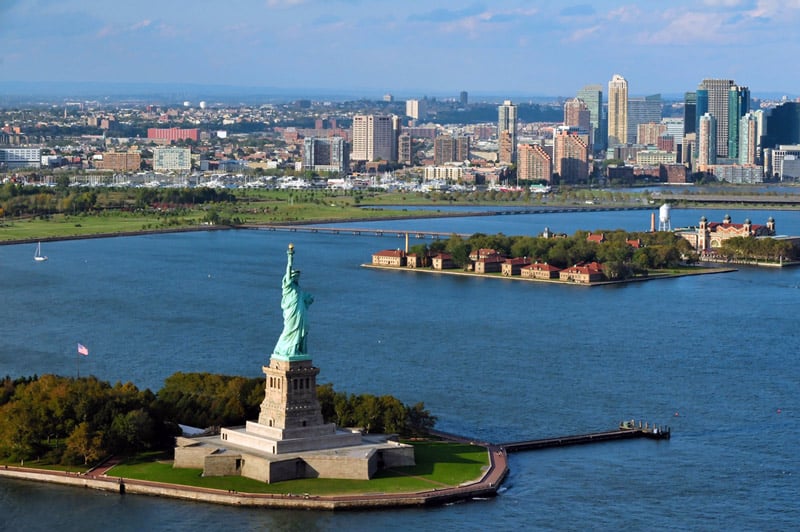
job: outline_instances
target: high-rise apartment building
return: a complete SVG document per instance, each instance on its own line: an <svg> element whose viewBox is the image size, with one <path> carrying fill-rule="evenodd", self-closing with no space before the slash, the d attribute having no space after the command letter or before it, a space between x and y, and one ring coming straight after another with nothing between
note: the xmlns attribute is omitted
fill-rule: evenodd
<svg viewBox="0 0 800 532"><path fill-rule="evenodd" d="M738 149L738 157L739 163L743 165L756 164L759 144L758 131L758 120L756 114L752 112L747 112L739 121L739 125L740 129L738 137L739 144Z"/></svg>
<svg viewBox="0 0 800 532"><path fill-rule="evenodd" d="M426 102L422 100L411 99L406 101L406 116L407 116L415 120L424 119L426 116Z"/></svg>
<svg viewBox="0 0 800 532"><path fill-rule="evenodd" d="M466 91L461 91L459 97L459 103L462 107L466 107L468 104L468 92Z"/></svg>
<svg viewBox="0 0 800 532"><path fill-rule="evenodd" d="M739 159L739 146L740 120L750 109L750 91L747 87L732 85L729 90L728 115L728 157L732 159Z"/></svg>
<svg viewBox="0 0 800 532"><path fill-rule="evenodd" d="M412 138L410 134L406 133L401 133L398 138L398 162L409 166L413 164Z"/></svg>
<svg viewBox="0 0 800 532"><path fill-rule="evenodd" d="M717 152L716 142L718 137L717 132L718 125L715 116L708 111L700 117L697 135L698 153L696 161L699 169L704 170L707 166L716 164Z"/></svg>
<svg viewBox="0 0 800 532"><path fill-rule="evenodd" d="M598 85L588 85L579 90L577 95L586 105L590 113L590 122L591 126L590 137L590 142L594 151L601 151L606 149L606 145L607 135L603 104L603 95L602 86Z"/></svg>
<svg viewBox="0 0 800 532"><path fill-rule="evenodd" d="M667 128L665 124L651 122L637 125L637 134L636 143L647 146L657 146L659 137L667 133Z"/></svg>
<svg viewBox="0 0 800 532"><path fill-rule="evenodd" d="M612 148L626 143L628 136L628 83L622 76L615 74L609 83L608 118L608 148Z"/></svg>
<svg viewBox="0 0 800 532"><path fill-rule="evenodd" d="M588 170L589 150L584 138L577 129L564 126L556 128L553 147L554 173L559 175L559 183L574 183L588 180Z"/></svg>
<svg viewBox="0 0 800 532"><path fill-rule="evenodd" d="M347 151L347 146L343 138L334 136L325 138L311 137L304 138L303 164L303 168L309 170L321 172L328 172L342 174L346 174L349 169L349 163Z"/></svg>
<svg viewBox="0 0 800 532"><path fill-rule="evenodd" d="M550 155L541 145L535 144L521 144L518 148L518 155L517 176L519 180L538 181L545 181L550 184L552 180L552 160Z"/></svg>
<svg viewBox="0 0 800 532"><path fill-rule="evenodd" d="M393 162L397 150L395 145L396 139L393 117L377 115L354 115L352 129L352 148L350 158L355 161L365 161L369 162L383 160Z"/></svg>
<svg viewBox="0 0 800 532"><path fill-rule="evenodd" d="M504 141L510 148L510 153L508 149L504 153L502 149L499 150L500 154L500 162L511 163L515 163L516 147L517 113L517 108L510 100L506 100L498 108L498 140L500 143L504 142L503 135L505 132L510 137Z"/></svg>
<svg viewBox="0 0 800 532"><path fill-rule="evenodd" d="M638 125L652 123L660 123L662 112L662 102L660 94L642 97L628 98L627 125L627 143L631 144L635 144L638 131Z"/></svg>
<svg viewBox="0 0 800 532"><path fill-rule="evenodd" d="M591 133L592 129L591 122L591 113L585 102L579 98L573 98L567 100L564 105L564 118L563 125L570 127L575 127L588 134L591 141Z"/></svg>
<svg viewBox="0 0 800 532"><path fill-rule="evenodd" d="M734 80L712 79L704 79L696 92L697 103L696 108L696 115L698 119L698 127L700 118L709 112L716 120L716 148L718 157L728 157L729 91L734 84ZM698 140L698 149L700 144Z"/></svg>

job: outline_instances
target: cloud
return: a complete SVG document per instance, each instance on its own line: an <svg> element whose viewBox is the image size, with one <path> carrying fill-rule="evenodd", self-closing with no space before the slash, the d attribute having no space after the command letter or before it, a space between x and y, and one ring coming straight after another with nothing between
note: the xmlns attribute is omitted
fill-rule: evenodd
<svg viewBox="0 0 800 532"><path fill-rule="evenodd" d="M596 14L594 7L590 4L579 4L565 8L560 11L559 15L564 17L592 16Z"/></svg>
<svg viewBox="0 0 800 532"><path fill-rule="evenodd" d="M584 28L580 28L575 30L569 35L563 41L570 42L577 42L582 41L591 37L595 35L602 29L602 25L595 25L595 26Z"/></svg>
<svg viewBox="0 0 800 532"><path fill-rule="evenodd" d="M269 8L289 8L297 6L303 4L307 0L267 0L266 5Z"/></svg>

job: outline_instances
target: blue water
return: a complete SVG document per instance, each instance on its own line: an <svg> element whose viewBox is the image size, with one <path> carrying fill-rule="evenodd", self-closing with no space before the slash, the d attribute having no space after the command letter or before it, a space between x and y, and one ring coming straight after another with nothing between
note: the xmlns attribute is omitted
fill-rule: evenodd
<svg viewBox="0 0 800 532"><path fill-rule="evenodd" d="M310 347L322 381L351 393L390 393L409 403L421 401L438 416L441 429L496 442L609 429L625 418L671 425L674 437L667 442L629 441L511 455L507 487L496 499L429 509L353 513L299 512L233 508L153 498L115 495L0 479L0 511L5 529L80 529L161 530L231 528L248 530L383 529L413 530L560 529L793 530L800 521L799 415L800 361L796 355L796 310L800 296L800 269L764 270L745 267L734 273L590 288L361 269L375 250L402 245L398 238L256 231L229 231L47 243L43 251L51 260L34 264L31 245L0 246L0 374L92 374L109 381L128 381L155 390L175 371L206 371L257 377L282 329L279 286L289 240L295 243L303 288L312 293ZM369 225L422 230L519 234L601 228L648 229L649 212L632 211L397 221ZM774 215L780 233L800 234L798 211L729 211L735 222L749 217L757 224ZM673 225L695 224L702 214L719 221L727 211L673 210ZM76 342L89 346L90 356L77 360Z"/></svg>

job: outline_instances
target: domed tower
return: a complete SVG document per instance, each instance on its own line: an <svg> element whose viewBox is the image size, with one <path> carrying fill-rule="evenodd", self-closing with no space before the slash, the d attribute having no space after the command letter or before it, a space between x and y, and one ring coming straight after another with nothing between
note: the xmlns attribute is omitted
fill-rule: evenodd
<svg viewBox="0 0 800 532"><path fill-rule="evenodd" d="M709 249L709 237L708 222L705 216L702 216L700 220L698 230L697 247L699 252L703 252Z"/></svg>
<svg viewBox="0 0 800 532"><path fill-rule="evenodd" d="M726 213L723 219L723 223L728 224L732 223L731 222L731 218L730 215Z"/></svg>
<svg viewBox="0 0 800 532"><path fill-rule="evenodd" d="M766 225L770 235L774 235L775 233L775 223L774 218L770 216L768 220Z"/></svg>
<svg viewBox="0 0 800 532"><path fill-rule="evenodd" d="M744 230L748 236L752 236L752 224L750 219L746 218L744 222L743 227Z"/></svg>

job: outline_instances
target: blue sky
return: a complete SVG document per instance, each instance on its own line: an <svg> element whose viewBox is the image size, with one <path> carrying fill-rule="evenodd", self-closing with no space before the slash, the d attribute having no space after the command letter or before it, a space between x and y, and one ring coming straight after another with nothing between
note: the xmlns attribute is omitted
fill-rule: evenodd
<svg viewBox="0 0 800 532"><path fill-rule="evenodd" d="M456 95L461 90L489 94L570 96L587 83L604 85L616 72L628 79L631 96L655 93L675 94L694 89L704 77L730 78L750 88L753 95L768 92L800 94L800 71L795 60L800 54L800 0L721 0L569 1L313 0L135 0L0 0L0 81L90 81L215 84L277 88L318 88L363 92L365 97L391 92L397 96Z"/></svg>

